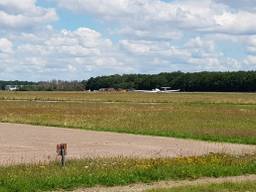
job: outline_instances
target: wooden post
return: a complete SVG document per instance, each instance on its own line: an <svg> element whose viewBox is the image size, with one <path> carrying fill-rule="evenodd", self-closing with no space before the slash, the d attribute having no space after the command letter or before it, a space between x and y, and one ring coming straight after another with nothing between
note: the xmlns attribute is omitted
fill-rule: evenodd
<svg viewBox="0 0 256 192"><path fill-rule="evenodd" d="M67 154L67 144L63 144L65 143L61 144L58 144L57 147L57 153L60 157L61 155L61 164L63 168L65 165L65 157Z"/></svg>
<svg viewBox="0 0 256 192"><path fill-rule="evenodd" d="M61 148L61 164L63 168L65 165L65 153L63 145Z"/></svg>

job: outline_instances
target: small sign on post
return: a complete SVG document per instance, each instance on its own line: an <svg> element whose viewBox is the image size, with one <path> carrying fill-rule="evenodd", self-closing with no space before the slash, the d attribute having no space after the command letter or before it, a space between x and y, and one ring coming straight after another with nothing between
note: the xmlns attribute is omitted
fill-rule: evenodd
<svg viewBox="0 0 256 192"><path fill-rule="evenodd" d="M63 144L57 144L57 148L56 146L57 150L56 151L59 156L61 156L61 164L64 168L65 164L65 157L67 154L67 144L65 143L61 143Z"/></svg>

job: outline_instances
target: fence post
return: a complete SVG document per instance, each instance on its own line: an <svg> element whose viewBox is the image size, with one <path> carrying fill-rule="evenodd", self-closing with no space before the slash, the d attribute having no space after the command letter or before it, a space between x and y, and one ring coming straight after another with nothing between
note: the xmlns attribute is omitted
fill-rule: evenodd
<svg viewBox="0 0 256 192"><path fill-rule="evenodd" d="M61 164L63 168L65 165L65 157L67 154L67 144L63 143L62 144L58 144L57 147L57 152L58 156L61 156Z"/></svg>

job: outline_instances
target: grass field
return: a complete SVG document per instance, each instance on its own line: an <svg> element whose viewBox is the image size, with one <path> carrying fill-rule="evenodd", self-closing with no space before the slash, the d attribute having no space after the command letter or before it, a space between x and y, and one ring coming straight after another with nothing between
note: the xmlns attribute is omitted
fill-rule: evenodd
<svg viewBox="0 0 256 192"><path fill-rule="evenodd" d="M256 190L256 183L254 182L244 182L240 183L233 183L215 184L207 185L193 186L183 187L168 189L158 189L147 191L148 192L255 192Z"/></svg>
<svg viewBox="0 0 256 192"><path fill-rule="evenodd" d="M256 94L242 93L193 93L159 94L127 93L99 93L57 92L0 92L0 121L5 122L26 123L40 125L46 125L75 128L105 131L124 132L128 133L152 135L181 137L215 141L220 141L250 144L256 144Z"/></svg>
<svg viewBox="0 0 256 192"><path fill-rule="evenodd" d="M62 92L0 92L0 122L22 123L84 129L91 130L122 132L138 134L181 137L205 140L252 144L256 145L256 94L243 93L186 93L164 94L122 93L96 93ZM187 179L195 179L203 177L216 177L233 176L256 173L256 155L235 156L211 154L203 157L183 157L172 159L168 158L156 159L131 159L119 158L72 160L68 162L66 167L62 168L55 162L39 165L23 165L0 167L0 192L9 192L42 191L64 189L71 189L79 187L90 187L98 185L108 186L123 185L140 182L148 182L172 179L176 180ZM228 184L178 188L170 191L221 191L235 190L240 192L246 184L248 191L255 190L255 185L252 183Z"/></svg>
<svg viewBox="0 0 256 192"><path fill-rule="evenodd" d="M6 167L0 167L0 192L13 192L42 191L62 189L73 189L79 187L91 187L97 185L108 186L121 185L125 185L138 182L148 182L171 179L177 180L184 179L196 179L202 177L211 177L234 176L249 174L254 174L256 171L256 155L246 156L232 156L217 154L210 154L209 156L168 159L128 159L120 158L75 160L67 162L67 166L65 168L61 168L58 163L51 163L48 165L21 165Z"/></svg>

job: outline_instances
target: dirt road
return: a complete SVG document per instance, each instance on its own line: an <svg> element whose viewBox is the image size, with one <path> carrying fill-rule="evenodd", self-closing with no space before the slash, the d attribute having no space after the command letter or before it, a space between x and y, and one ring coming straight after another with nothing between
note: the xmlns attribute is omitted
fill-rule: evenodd
<svg viewBox="0 0 256 192"><path fill-rule="evenodd" d="M148 190L158 189L165 188L172 188L188 186L194 186L203 185L216 184L229 183L250 182L255 182L256 180L256 175L248 175L246 176L236 176L232 177L214 178L203 178L195 180L189 181L190 180L174 181L163 181L147 184L135 184L127 186L106 187L99 187L82 189L78 189L72 192L144 192Z"/></svg>
<svg viewBox="0 0 256 192"><path fill-rule="evenodd" d="M104 132L87 131L71 129L54 128L50 127L37 126L13 124L0 123L0 165L23 163L31 163L41 161L45 161L54 160L56 157L56 144L64 142L68 144L68 158L101 157L127 156L132 157L172 157L181 156L202 155L211 152L224 152L233 154L252 153L256 151L256 146L252 146L235 144L211 143L186 139L180 139L159 137L145 136Z"/></svg>

